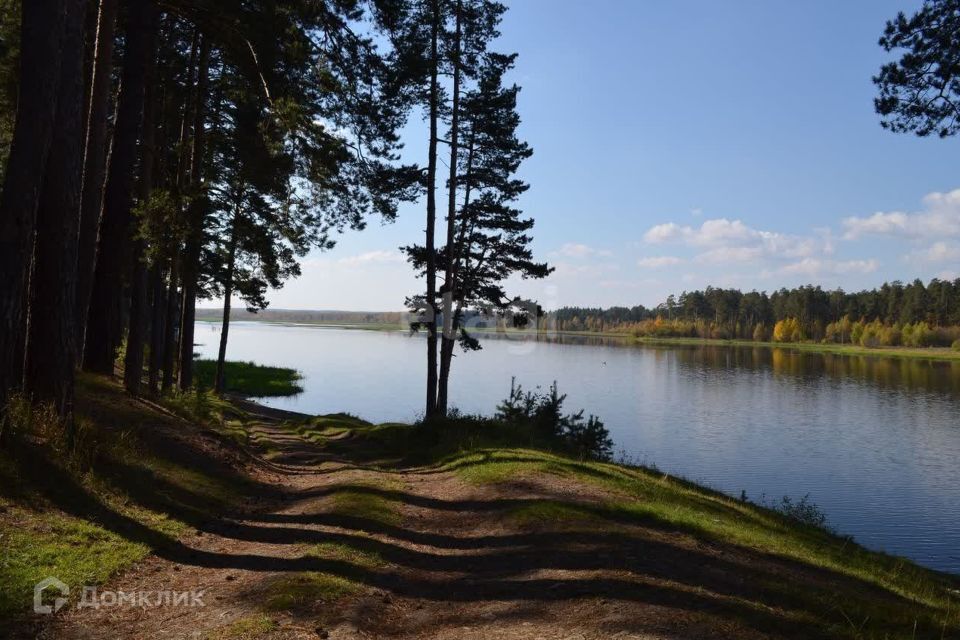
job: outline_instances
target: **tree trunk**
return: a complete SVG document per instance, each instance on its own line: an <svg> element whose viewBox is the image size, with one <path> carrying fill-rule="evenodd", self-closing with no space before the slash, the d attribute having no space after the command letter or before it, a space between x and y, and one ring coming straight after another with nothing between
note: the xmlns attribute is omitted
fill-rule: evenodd
<svg viewBox="0 0 960 640"><path fill-rule="evenodd" d="M461 67L461 1L457 0L455 22L456 22L453 61L453 92L451 110L450 151L448 189L448 204L446 238L446 261L442 303L442 315L443 329L441 339L440 370L438 384L436 413L446 417L448 401L448 383L450 367L455 340L453 312L453 302L456 291L456 279L455 268L456 252L454 247L456 234L459 144L459 122Z"/></svg>
<svg viewBox="0 0 960 640"><path fill-rule="evenodd" d="M0 200L0 407L4 404L9 392L21 383L23 362L20 346L26 340L25 304L40 188L50 149L56 113L56 97L60 80L61 38L63 32L65 0L24 0L22 4L20 81L17 117Z"/></svg>
<svg viewBox="0 0 960 640"><path fill-rule="evenodd" d="M163 361L165 314L166 303L165 298L165 287L163 273L159 262L155 262L150 271L149 277L151 296L150 345L150 356L148 366L148 390L151 395L156 395L159 391L160 372Z"/></svg>
<svg viewBox="0 0 960 640"><path fill-rule="evenodd" d="M133 243L133 266L132 271L130 316L124 367L124 383L127 391L134 396L140 395L143 365L143 352L149 314L148 295L148 279L144 239L137 235ZM153 187L153 178L156 156L155 150L156 136L155 78L157 45L157 31L154 27L148 47L149 54L145 77L146 81L142 125L142 138L140 146L140 173L138 191L138 202L142 205L148 201Z"/></svg>
<svg viewBox="0 0 960 640"><path fill-rule="evenodd" d="M76 277L77 226L82 172L83 51L87 0L67 0L62 45L62 59L55 125L38 208L34 250L34 263L30 291L24 379L26 391L35 400L53 403L65 423L72 442L72 417L74 374L76 355L74 317L68 310L74 309Z"/></svg>
<svg viewBox="0 0 960 640"><path fill-rule="evenodd" d="M107 123L111 82L115 24L118 0L100 0L97 22L94 60L87 117L83 176L78 241L76 304L76 335L78 347L82 350L90 298L97 241L97 231L100 217L106 171L107 143Z"/></svg>
<svg viewBox="0 0 960 640"><path fill-rule="evenodd" d="M237 226L239 215L239 208L235 211L229 249L227 271L224 283L224 306L222 324L215 379L215 392L219 395L223 394L225 387L225 362L229 328L230 323L231 299L233 292L233 285L236 257L237 237L238 233Z"/></svg>
<svg viewBox="0 0 960 640"><path fill-rule="evenodd" d="M161 391L165 393L172 387L175 376L177 320L179 316L178 296L179 274L178 266L179 262L178 256L174 255L171 259L169 282L166 297L166 305L164 327L163 350L163 371Z"/></svg>
<svg viewBox="0 0 960 640"><path fill-rule="evenodd" d="M435 414L438 382L437 378L436 281L435 230L436 207L437 148L439 108L439 97L438 76L439 58L438 43L440 24L440 12L437 0L433 0L432 6L430 90L429 97L429 119L430 135L428 155L427 198L427 216L425 237L426 260L427 352L427 381L425 417L429 419Z"/></svg>
<svg viewBox="0 0 960 640"><path fill-rule="evenodd" d="M122 338L123 281L125 268L130 264L131 216L135 166L143 116L147 65L158 24L158 12L153 0L132 0L128 19L125 56L110 163L105 188L85 340L83 365L85 369L112 375L117 350Z"/></svg>
<svg viewBox="0 0 960 640"><path fill-rule="evenodd" d="M181 390L188 390L193 384L193 355L195 310L203 229L206 206L203 196L200 192L202 188L202 163L205 151L204 127L205 119L204 103L206 99L210 51L209 39L204 37L201 45L198 72L191 168L191 180L194 193L188 213L188 236L183 257L182 275L183 279L180 329L179 386Z"/></svg>

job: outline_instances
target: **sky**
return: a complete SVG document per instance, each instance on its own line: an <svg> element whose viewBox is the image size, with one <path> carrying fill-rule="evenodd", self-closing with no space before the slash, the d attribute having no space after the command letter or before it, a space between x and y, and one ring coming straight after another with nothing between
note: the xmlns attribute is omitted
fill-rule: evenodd
<svg viewBox="0 0 960 640"><path fill-rule="evenodd" d="M876 43L887 18L919 8L921 0L727 0L596 0L510 0L495 49L520 53L512 80L520 85L521 137L531 144L535 155L522 166L521 177L532 185L519 204L535 221L533 250L557 269L547 280L510 282L509 293L537 299L547 309L563 306L655 306L672 293L714 286L766 291L809 283L854 290L878 286L885 281L960 277L960 150L956 139L921 138L882 130L873 108L873 76L889 57ZM343 234L332 251L311 253L303 262L303 276L268 296L274 309L400 310L405 297L423 289L397 248L422 239L425 215L423 204L402 206L398 220L385 226L373 219L366 231ZM425 162L426 129L417 114L406 129L405 160Z"/></svg>

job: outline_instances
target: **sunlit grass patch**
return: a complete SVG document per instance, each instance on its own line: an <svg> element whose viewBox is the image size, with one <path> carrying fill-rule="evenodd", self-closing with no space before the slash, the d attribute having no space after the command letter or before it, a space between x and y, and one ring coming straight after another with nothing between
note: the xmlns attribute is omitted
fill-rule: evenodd
<svg viewBox="0 0 960 640"><path fill-rule="evenodd" d="M117 571L145 557L151 551L147 545L126 539L91 522L52 513L35 513L13 507L5 507L0 536L0 617L10 617L32 606L34 585L48 577L56 577L71 587L73 594L79 594L82 586L101 584Z"/></svg>
<svg viewBox="0 0 960 640"><path fill-rule="evenodd" d="M544 452L521 449L501 449L497 450L482 450L450 457L443 461L437 468L441 470L452 471L465 481L479 485L506 482L522 477L546 473L554 475L565 475L569 472L564 467L569 461L565 458Z"/></svg>
<svg viewBox="0 0 960 640"><path fill-rule="evenodd" d="M837 572L895 593L906 599L900 611L891 610L889 603L873 605L865 593L856 605L848 605L844 615L872 616L873 622L917 615L908 602L919 603L927 625L956 625L960 620L960 595L951 598L946 582L935 577L933 573L905 560L864 549L847 537L839 536L826 529L799 522L761 505L751 504L653 469L577 460L547 452L525 449L484 449L460 453L443 459L432 468L452 472L462 479L477 485L505 483L542 474L562 476L566 482L586 484L603 490L609 498L592 508L553 502L525 505L511 510L510 517L522 525L554 526L559 529L578 523L604 522L604 527L636 525L739 546ZM825 613L836 614L836 604L824 600Z"/></svg>
<svg viewBox="0 0 960 640"><path fill-rule="evenodd" d="M583 505L545 500L515 507L508 512L508 517L521 526L549 525L562 527L577 526L592 523L597 523L602 521L595 511Z"/></svg>
<svg viewBox="0 0 960 640"><path fill-rule="evenodd" d="M356 518L366 519L384 524L395 525L400 521L399 504L396 500L385 494L398 488L394 483L370 480L358 483L338 486L332 494L332 502L331 513Z"/></svg>
<svg viewBox="0 0 960 640"><path fill-rule="evenodd" d="M240 619L231 624L216 630L206 636L206 640L255 640L277 629L279 625L267 615L255 615Z"/></svg>
<svg viewBox="0 0 960 640"><path fill-rule="evenodd" d="M283 577L271 584L263 606L266 611L285 611L304 608L317 602L328 602L357 593L362 590L362 585L346 578L325 573L315 572L305 572Z"/></svg>
<svg viewBox="0 0 960 640"><path fill-rule="evenodd" d="M328 542L315 545L308 551L307 555L327 560L333 560L348 563L357 567L367 569L383 568L387 564L379 554L373 551L342 543Z"/></svg>
<svg viewBox="0 0 960 640"><path fill-rule="evenodd" d="M288 396L303 393L303 388L300 383L302 375L294 369L279 367L259 365L252 362L226 361L224 365L225 390L248 397ZM198 387L208 389L214 387L217 361L203 359L194 361L195 375Z"/></svg>

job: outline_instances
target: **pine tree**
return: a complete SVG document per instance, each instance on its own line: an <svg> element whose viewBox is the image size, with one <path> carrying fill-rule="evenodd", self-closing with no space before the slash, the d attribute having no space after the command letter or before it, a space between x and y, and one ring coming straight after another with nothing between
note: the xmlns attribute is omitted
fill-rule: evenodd
<svg viewBox="0 0 960 640"><path fill-rule="evenodd" d="M530 247L533 219L525 217L514 204L529 186L515 177L520 164L533 153L528 145L516 136L520 120L516 109L519 86L503 86L503 76L512 66L516 56L487 53L478 71L479 78L476 88L467 95L464 101L467 153L459 160L465 196L456 220L452 243L442 248L449 265L445 285L451 300L450 335L444 335L441 357L437 407L441 415L446 413L448 401L448 384L455 340L459 340L464 349L476 349L480 346L463 325L464 311L470 308L491 310L496 313L514 312L520 320L527 320L530 313L537 314L536 305L507 295L503 285L505 280L515 275L525 278L544 278L553 270L545 264L534 261Z"/></svg>
<svg viewBox="0 0 960 640"><path fill-rule="evenodd" d="M26 289L42 178L44 174L54 132L66 2L62 0L33 0L22 3L19 99L16 120L0 201L0 404L5 401L10 391L21 383L25 339Z"/></svg>
<svg viewBox="0 0 960 640"><path fill-rule="evenodd" d="M901 12L893 21L888 21L878 44L887 51L905 51L899 60L885 64L873 79L879 90L875 105L883 127L895 132L912 132L919 136L935 134L941 137L951 136L960 131L958 112L960 99L960 0L927 0L921 9L909 18Z"/></svg>

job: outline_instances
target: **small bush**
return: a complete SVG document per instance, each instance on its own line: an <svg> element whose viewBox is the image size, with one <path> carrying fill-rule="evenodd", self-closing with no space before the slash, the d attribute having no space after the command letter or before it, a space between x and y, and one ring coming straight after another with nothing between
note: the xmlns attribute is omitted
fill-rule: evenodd
<svg viewBox="0 0 960 640"><path fill-rule="evenodd" d="M951 346L952 350L956 351L960 351L960 338L959 338L955 340L954 340Z"/></svg>
<svg viewBox="0 0 960 640"><path fill-rule="evenodd" d="M774 510L791 519L801 523L820 528L825 528L827 519L826 515L815 503L810 500L809 493L797 501L792 500L789 496L783 496L780 502L771 506Z"/></svg>
<svg viewBox="0 0 960 640"><path fill-rule="evenodd" d="M613 444L608 431L600 419L593 415L584 420L583 410L570 414L563 415L562 408L567 396L558 393L556 382L552 384L548 392L524 392L521 386L517 384L514 377L511 382L510 395L498 407L495 419L511 425L531 425L536 434L550 442L556 442L582 459L610 460L612 456Z"/></svg>

